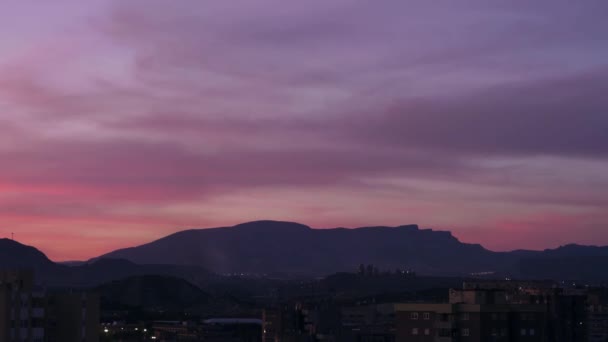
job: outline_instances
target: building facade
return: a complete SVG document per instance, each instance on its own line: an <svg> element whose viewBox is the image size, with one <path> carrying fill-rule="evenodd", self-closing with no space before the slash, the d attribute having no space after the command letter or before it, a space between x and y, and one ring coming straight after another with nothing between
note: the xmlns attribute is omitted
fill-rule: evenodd
<svg viewBox="0 0 608 342"><path fill-rule="evenodd" d="M397 313L396 336L396 341L427 342L449 342L453 341L478 342L494 341L498 342L517 341L546 341L545 334L546 318L545 307L541 305L478 304L397 304L395 308Z"/></svg>
<svg viewBox="0 0 608 342"><path fill-rule="evenodd" d="M99 340L99 297L94 294L79 292L66 292L62 293L52 292L34 287L33 272L17 270L0 271L0 341L13 342L95 342Z"/></svg>

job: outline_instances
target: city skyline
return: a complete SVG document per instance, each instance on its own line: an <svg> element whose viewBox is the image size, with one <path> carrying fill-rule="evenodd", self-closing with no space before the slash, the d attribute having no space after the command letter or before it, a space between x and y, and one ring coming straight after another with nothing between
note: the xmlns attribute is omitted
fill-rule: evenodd
<svg viewBox="0 0 608 342"><path fill-rule="evenodd" d="M86 2L39 3L9 2L0 13L0 234L41 249L53 260L86 259L123 247L143 244L183 229L227 226L259 219L294 221L320 228L413 224L451 232L463 242L479 243L490 250L543 249L570 243L608 245L608 62L608 24L603 17L607 6L604 2L539 1L532 3L489 4L483 1L443 4L420 1L310 1L286 5L279 1L186 1L180 2L95 0Z"/></svg>

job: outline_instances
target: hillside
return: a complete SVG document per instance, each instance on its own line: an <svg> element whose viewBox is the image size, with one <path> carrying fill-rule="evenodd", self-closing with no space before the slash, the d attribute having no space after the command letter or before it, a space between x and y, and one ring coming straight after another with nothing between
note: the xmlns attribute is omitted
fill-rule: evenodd
<svg viewBox="0 0 608 342"><path fill-rule="evenodd" d="M203 316L216 315L229 315L242 312L246 312L251 308L248 304L226 296L209 294L193 284L180 278L155 275L140 275L113 281L97 286L94 290L101 295L102 310L116 310L143 311L153 315L164 315L172 313L182 313L187 312Z"/></svg>
<svg viewBox="0 0 608 342"><path fill-rule="evenodd" d="M310 275L320 275L343 271L353 271L360 263L373 264L383 269L410 268L426 274L456 275L486 271L502 271L511 266L508 254L488 251L479 245L462 243L448 232L420 229L415 225L392 227L367 227L355 229L314 229L297 223L268 221L258 221L225 228L203 229L183 231L142 246L114 251L101 257L120 258L143 264L169 264L196 265L220 273L255 273L259 274L280 273Z"/></svg>
<svg viewBox="0 0 608 342"><path fill-rule="evenodd" d="M206 304L210 301L210 296L194 285L184 280L179 278L155 275L145 275L141 276L133 276L103 284L94 289L101 295L104 306L112 306L132 308L142 308L150 310L182 310L186 308L198 306Z"/></svg>
<svg viewBox="0 0 608 342"><path fill-rule="evenodd" d="M55 266L55 265L52 261L48 259L46 255L37 249L31 246L27 246L13 240L4 238L5 239L0 239L0 268L30 268L40 270Z"/></svg>
<svg viewBox="0 0 608 342"><path fill-rule="evenodd" d="M114 259L102 259L70 266L54 263L45 254L34 247L25 245L9 239L0 239L0 269L29 269L35 272L35 282L54 287L88 287L131 276L150 274L171 276L186 279L193 282L203 282L214 276L206 270L196 266L170 265L140 265L126 260Z"/></svg>
<svg viewBox="0 0 608 342"><path fill-rule="evenodd" d="M608 270L605 266L608 255L608 247L584 246L572 244L542 251L517 250L510 252L493 252L477 244L462 243L449 232L429 229L421 229L416 225L407 225L395 227L367 227L352 229L339 228L329 229L313 229L299 223L271 221L255 221L231 227L185 230L137 247L118 250L101 257L121 258L143 264L161 264L194 265L220 273L275 274L297 276L321 276L339 272L352 272L361 264L373 264L381 270L412 269L420 274L442 276L467 276L477 273L484 273L491 277L508 277L566 279L608 280Z"/></svg>
<svg viewBox="0 0 608 342"><path fill-rule="evenodd" d="M412 269L421 275L462 277L481 272L490 277L503 277L568 280L608 281L608 247L582 246L572 244L542 251L492 252L479 245L462 243L449 232L421 229L414 225L394 227L368 227L353 229L314 229L297 223L268 221L257 221L230 227L182 231L144 245L115 251L83 263L73 263L69 266L52 262L39 250L12 240L0 239L0 269L25 268L34 270L38 282L48 286L67 287L88 287L133 276L160 275L181 278L198 285L212 286L222 282L215 273L266 275L272 278L324 276L338 272L353 272L362 264L374 264L379 270Z"/></svg>

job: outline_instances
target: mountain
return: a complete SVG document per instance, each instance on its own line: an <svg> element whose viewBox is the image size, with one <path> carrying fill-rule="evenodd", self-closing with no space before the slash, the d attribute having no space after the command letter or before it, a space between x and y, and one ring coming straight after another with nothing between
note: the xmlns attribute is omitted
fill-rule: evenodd
<svg viewBox="0 0 608 342"><path fill-rule="evenodd" d="M608 246L603 247L597 246L586 246L574 244L566 244L568 245L561 246L555 249L545 249L539 256L546 258L575 257L599 257L608 256Z"/></svg>
<svg viewBox="0 0 608 342"><path fill-rule="evenodd" d="M137 307L150 310L157 308L167 310L175 310L207 304L210 300L211 296L192 284L184 280L179 278L155 275L145 275L143 276L135 276L129 277L103 284L95 288L100 295L102 300L107 306L126 307Z"/></svg>
<svg viewBox="0 0 608 342"><path fill-rule="evenodd" d="M0 239L0 268L8 269L13 268L24 268L24 267L41 270L55 266L53 262L47 258L45 254L33 247L24 245L16 241L9 239Z"/></svg>
<svg viewBox="0 0 608 342"><path fill-rule="evenodd" d="M58 261L57 263L61 265L70 266L80 266L86 264L86 261L68 260L70 261Z"/></svg>
<svg viewBox="0 0 608 342"><path fill-rule="evenodd" d="M118 250L102 256L101 258L121 258L137 263L196 265L220 273L245 273L266 274L277 273L309 275L323 275L343 271L354 271L360 263L373 264L382 269L410 268L425 274L458 275L476 272L504 270L514 262L506 253L498 253L487 250L479 245L462 243L449 232L420 229L415 225L392 227L368 227L353 229L338 228L332 229L314 229L298 223L270 221L256 221L231 227L189 230L180 232L141 246Z"/></svg>
<svg viewBox="0 0 608 342"><path fill-rule="evenodd" d="M555 249L548 249L520 259L518 263L520 272L523 277L531 277L548 279L571 280L593 280L608 281L608 247L588 246L584 246L573 244L569 244Z"/></svg>
<svg viewBox="0 0 608 342"><path fill-rule="evenodd" d="M201 283L215 276L206 270L198 266L178 265L170 265L136 264L130 261L122 259L100 259L78 266L64 266L63 272L56 276L55 282L64 286L85 287L95 286L99 284L132 276L157 275L176 277L181 278L196 283Z"/></svg>
<svg viewBox="0 0 608 342"><path fill-rule="evenodd" d="M94 290L101 295L101 305L103 310L127 310L131 312L142 311L159 314L191 312L200 315L231 315L250 310L251 306L247 303L239 301L231 297L226 296L209 294L193 284L183 279L175 277L154 275L142 275L129 277L99 285Z"/></svg>
<svg viewBox="0 0 608 342"><path fill-rule="evenodd" d="M151 274L178 277L195 282L203 282L215 276L206 270L196 266L170 265L143 265L120 259L101 259L85 263L69 266L53 262L43 253L34 247L25 245L9 239L0 239L0 269L31 269L34 273L36 282L44 285L56 287L86 287L95 286L102 283L131 276Z"/></svg>
<svg viewBox="0 0 608 342"><path fill-rule="evenodd" d="M542 251L492 252L477 244L462 243L449 232L421 229L415 225L392 227L368 227L353 229L314 229L298 223L270 221L256 221L231 227L188 230L176 233L144 245L115 251L81 264L64 265L53 262L37 249L9 239L0 239L0 269L28 268L34 270L37 281L48 286L69 287L88 287L132 276L157 275L177 277L218 292L226 281L213 272L221 273L280 276L323 276L339 272L353 272L362 264L372 264L381 270L411 269L422 275L451 276L467 276L478 273L500 278L504 276L540 279L608 281L608 247L583 246L572 244Z"/></svg>
<svg viewBox="0 0 608 342"><path fill-rule="evenodd" d="M136 263L195 265L220 273L282 274L286 275L320 276L338 272L352 272L361 264L373 264L381 270L412 269L421 274L447 276L464 276L477 273L497 277L507 276L527 278L608 280L608 247L583 246L572 244L542 251L519 250L511 252L493 252L477 244L462 243L449 232L429 229L421 229L416 225L407 225L395 227L367 227L352 229L339 228L329 229L313 229L299 223L271 221L256 221L229 227L185 230L141 246L119 250L106 254L102 258L122 258Z"/></svg>

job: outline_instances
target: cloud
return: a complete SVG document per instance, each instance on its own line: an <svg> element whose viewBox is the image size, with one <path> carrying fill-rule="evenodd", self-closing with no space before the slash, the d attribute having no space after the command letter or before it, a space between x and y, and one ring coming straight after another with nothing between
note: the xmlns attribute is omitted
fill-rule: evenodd
<svg viewBox="0 0 608 342"><path fill-rule="evenodd" d="M561 211L581 222L593 237L608 218L596 213L606 205L608 129L608 70L602 2L585 5L557 1L504 6L480 1L467 4L389 1L384 3L341 1L309 1L287 6L281 1L132 2L98 1L92 9L54 11L29 30L20 44L0 45L0 51L11 51L0 59L0 214L33 236L46 219L68 236L83 235L105 239L101 230L118 231L123 222L136 237L158 236L185 225L236 223L253 218L285 218L319 226L417 223L453 228L464 234L487 224L485 242L494 243L489 233L510 225L523 236L536 228L512 217L549 216ZM541 232L554 223L538 219ZM37 229L24 227L28 217Z"/></svg>
<svg viewBox="0 0 608 342"><path fill-rule="evenodd" d="M425 148L441 153L456 153L464 155L521 156L547 155L569 157L598 158L605 159L608 155L608 140L605 133L608 129L608 100L602 95L608 91L608 69L601 69L546 79L515 82L471 92L464 95L428 97L411 101L387 100L385 104L378 108L377 97L371 105L355 104L352 109L359 107L359 122L352 120L353 132L358 136L394 146ZM375 109L379 114L375 116L368 115Z"/></svg>

